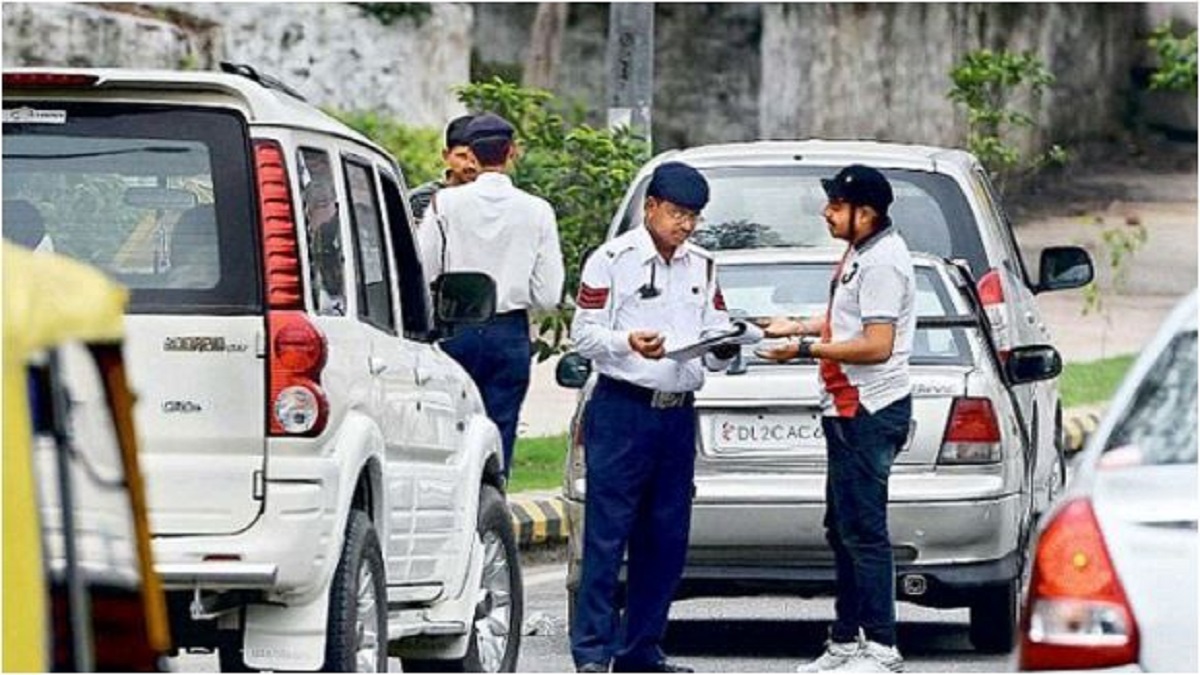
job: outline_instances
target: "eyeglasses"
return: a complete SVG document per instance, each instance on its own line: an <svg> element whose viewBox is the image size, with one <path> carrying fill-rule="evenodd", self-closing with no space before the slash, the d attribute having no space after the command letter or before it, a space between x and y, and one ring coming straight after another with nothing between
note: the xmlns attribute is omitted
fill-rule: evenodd
<svg viewBox="0 0 1200 675"><path fill-rule="evenodd" d="M671 205L665 205L664 210L665 214L672 220L676 222L691 222L699 227L704 221L703 217L697 212L677 208Z"/></svg>

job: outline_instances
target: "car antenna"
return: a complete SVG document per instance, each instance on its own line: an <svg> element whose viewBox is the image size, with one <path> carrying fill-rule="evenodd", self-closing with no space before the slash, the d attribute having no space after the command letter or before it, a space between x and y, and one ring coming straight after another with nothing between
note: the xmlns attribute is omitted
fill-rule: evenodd
<svg viewBox="0 0 1200 675"><path fill-rule="evenodd" d="M274 77L260 73L250 65L222 61L219 65L222 72L238 75L258 83L267 88L279 91L303 102L308 102L304 96L278 79Z"/></svg>

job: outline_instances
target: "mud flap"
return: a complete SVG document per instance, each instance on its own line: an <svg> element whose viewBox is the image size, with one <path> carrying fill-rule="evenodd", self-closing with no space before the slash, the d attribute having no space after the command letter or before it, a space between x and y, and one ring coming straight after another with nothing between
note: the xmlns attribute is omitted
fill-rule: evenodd
<svg viewBox="0 0 1200 675"><path fill-rule="evenodd" d="M263 605L252 605L246 608L243 658L246 665L254 669L282 671L317 671L324 665L326 642L326 632L329 610L329 595L327 590L306 604L285 606Z"/></svg>

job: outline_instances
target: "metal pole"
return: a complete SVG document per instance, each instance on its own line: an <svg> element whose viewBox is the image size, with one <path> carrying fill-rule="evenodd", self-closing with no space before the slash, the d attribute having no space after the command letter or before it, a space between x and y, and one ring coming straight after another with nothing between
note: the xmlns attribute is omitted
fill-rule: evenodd
<svg viewBox="0 0 1200 675"><path fill-rule="evenodd" d="M607 93L609 127L628 126L634 134L645 139L649 143L651 139L651 116L653 96L654 25L654 4L613 2L610 6L609 30L606 60L608 68Z"/></svg>

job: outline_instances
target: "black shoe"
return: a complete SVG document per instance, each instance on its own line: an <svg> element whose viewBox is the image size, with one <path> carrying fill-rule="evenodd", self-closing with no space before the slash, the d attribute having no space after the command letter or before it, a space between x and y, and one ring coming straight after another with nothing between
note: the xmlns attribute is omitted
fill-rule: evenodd
<svg viewBox="0 0 1200 675"><path fill-rule="evenodd" d="M581 665L576 668L576 673L605 673L609 672L609 666L605 664L592 662L594 663L586 663Z"/></svg>
<svg viewBox="0 0 1200 675"><path fill-rule="evenodd" d="M677 664L664 660L657 663L640 666L633 666L614 663L613 672L648 673L695 673L694 669L688 666Z"/></svg>

